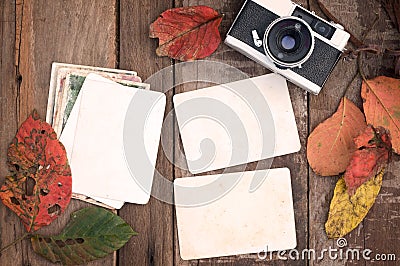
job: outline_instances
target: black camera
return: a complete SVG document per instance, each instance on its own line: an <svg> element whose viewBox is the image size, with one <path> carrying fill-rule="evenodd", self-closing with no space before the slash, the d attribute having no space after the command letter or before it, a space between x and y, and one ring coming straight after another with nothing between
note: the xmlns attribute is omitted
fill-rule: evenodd
<svg viewBox="0 0 400 266"><path fill-rule="evenodd" d="M306 9L287 0L248 0L244 4L229 31L225 40L226 44L275 72L282 75L288 80L314 94L318 94L325 83L329 75L339 59L350 36L340 25L325 21Z"/></svg>

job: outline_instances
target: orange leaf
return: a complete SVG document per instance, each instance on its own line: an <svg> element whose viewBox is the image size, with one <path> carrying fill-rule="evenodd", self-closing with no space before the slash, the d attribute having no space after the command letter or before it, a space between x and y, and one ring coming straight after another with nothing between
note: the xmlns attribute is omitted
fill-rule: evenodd
<svg viewBox="0 0 400 266"><path fill-rule="evenodd" d="M387 165L390 155L391 147L390 138L385 129L381 128L375 129L371 126L368 126L362 134L361 134L354 140L358 149L353 154L350 163L347 168L344 177L349 195L352 196L358 188L367 181L378 174Z"/></svg>
<svg viewBox="0 0 400 266"><path fill-rule="evenodd" d="M359 135L360 132L365 129L366 125L364 117L361 111L351 101L346 98L343 98L336 112L329 118L317 126L308 138L307 149L307 155L308 161L312 169L318 174L324 176L328 176L337 175L344 172L350 161L351 155L356 149L353 138Z"/></svg>
<svg viewBox="0 0 400 266"><path fill-rule="evenodd" d="M382 127L388 130L392 139L392 145L395 152L400 154L400 80L383 76L379 76L379 77L369 80L363 82L362 87L361 95L364 101L363 105L367 123L373 125L375 128Z"/></svg>
<svg viewBox="0 0 400 266"><path fill-rule="evenodd" d="M65 148L58 140L56 134L49 124L39 119L38 115L35 110L32 115L22 124L8 150L8 162L11 175L6 177L5 183L0 190L0 198L4 204L18 215L24 224L28 232L37 230L43 226L48 225L62 213L70 202L72 190L72 181L70 168L67 160Z"/></svg>
<svg viewBox="0 0 400 266"><path fill-rule="evenodd" d="M188 61L207 57L215 51L221 42L220 34L218 28L223 16L211 8L206 6L190 6L170 9L162 13L158 19L150 25L150 38L159 38L159 46L156 51L158 56L165 56L182 61Z"/></svg>

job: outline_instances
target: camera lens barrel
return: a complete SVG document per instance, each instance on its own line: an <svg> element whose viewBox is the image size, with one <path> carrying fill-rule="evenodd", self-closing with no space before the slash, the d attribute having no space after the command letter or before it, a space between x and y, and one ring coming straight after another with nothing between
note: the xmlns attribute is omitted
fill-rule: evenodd
<svg viewBox="0 0 400 266"><path fill-rule="evenodd" d="M266 30L264 36L264 49L266 53L279 68L291 68L300 66L311 56L314 46L314 37L311 29L309 25L298 17L288 16L290 17L281 17L272 22Z"/></svg>

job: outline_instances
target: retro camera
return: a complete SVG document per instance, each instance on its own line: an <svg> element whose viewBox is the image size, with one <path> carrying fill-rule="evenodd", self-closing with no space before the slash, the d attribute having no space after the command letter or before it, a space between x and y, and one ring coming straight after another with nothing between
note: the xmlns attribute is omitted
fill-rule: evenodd
<svg viewBox="0 0 400 266"><path fill-rule="evenodd" d="M313 13L287 0L247 0L243 6L227 34L225 43L235 49L273 71L283 76L288 80L302 88L314 94L318 94L325 83L329 75L339 59L350 36L341 25L328 22L320 18Z"/></svg>

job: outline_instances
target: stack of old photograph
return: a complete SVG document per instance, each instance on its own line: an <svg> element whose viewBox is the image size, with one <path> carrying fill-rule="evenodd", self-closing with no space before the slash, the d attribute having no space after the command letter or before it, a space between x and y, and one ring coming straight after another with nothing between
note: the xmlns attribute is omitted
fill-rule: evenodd
<svg viewBox="0 0 400 266"><path fill-rule="evenodd" d="M46 121L52 125L60 140L65 146L73 174L73 197L82 200L111 209L120 209L125 202L144 204L149 200L153 173L156 159L165 106L165 94L148 90L151 85L143 83L137 72L67 64L53 63L51 77ZM152 114L148 119L147 124L149 131L143 145L147 146L145 156L149 157L150 164L138 167L143 177L147 180L146 184L138 184L131 176L131 170L126 163L123 150L124 122L127 111L134 101L139 102L149 102L153 105Z"/></svg>

